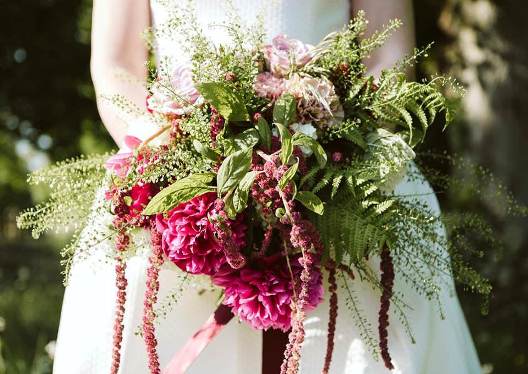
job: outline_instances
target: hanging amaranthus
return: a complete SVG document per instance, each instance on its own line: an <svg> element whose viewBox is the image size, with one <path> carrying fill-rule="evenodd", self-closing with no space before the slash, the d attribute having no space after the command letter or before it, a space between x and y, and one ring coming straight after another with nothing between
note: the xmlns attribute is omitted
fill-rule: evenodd
<svg viewBox="0 0 528 374"><path fill-rule="evenodd" d="M117 252L115 269L116 275L116 281L117 291L115 317L114 323L113 346L111 370L111 374L117 374L119 370L121 358L121 353L122 335L124 327L124 319L126 296L127 281L125 273L126 267L126 263L122 255L129 245L130 238L126 232L123 230L119 232L116 238L116 248Z"/></svg>
<svg viewBox="0 0 528 374"><path fill-rule="evenodd" d="M329 372L331 362L334 348L334 343L338 309L337 283L336 280L336 265L332 262L328 266L328 279L330 296L329 305L329 316L327 336L327 347L325 359L322 374L328 374Z"/></svg>
<svg viewBox="0 0 528 374"><path fill-rule="evenodd" d="M163 262L163 252L161 242L161 234L155 228L155 223L151 222L151 236L152 252L149 261L149 267L147 271L146 289L144 303L143 326L143 338L146 345L148 357L150 374L160 374L160 368L159 359L157 351L157 341L155 335L154 321L156 317L154 310L154 306L157 301L157 297L159 290L159 274L160 268Z"/></svg>
<svg viewBox="0 0 528 374"><path fill-rule="evenodd" d="M380 299L379 324L378 328L379 332L379 344L382 358L386 367L390 370L394 368L388 348L388 336L389 316L388 314L390 306L390 300L393 294L394 276L394 271L392 259L389 248L385 246L381 253L381 263L380 261L382 294Z"/></svg>

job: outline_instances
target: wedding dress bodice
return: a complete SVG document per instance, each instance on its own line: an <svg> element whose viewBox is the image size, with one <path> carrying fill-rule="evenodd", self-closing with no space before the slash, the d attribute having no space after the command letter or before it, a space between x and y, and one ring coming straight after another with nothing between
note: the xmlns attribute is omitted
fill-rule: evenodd
<svg viewBox="0 0 528 374"><path fill-rule="evenodd" d="M195 0L191 2L196 10L197 26L201 28L206 36L217 44L225 43L228 39L226 29L218 26L228 19L229 2L245 23L251 25L261 13L264 18L264 24L267 41L281 33L301 40L306 43L316 44L329 33L341 29L347 22L349 18L349 0L234 0L230 1L220 0ZM151 0L152 17L154 26L161 26L168 18L168 8L182 4L186 1L171 0L167 1ZM157 39L158 57L168 56L181 59L184 55L178 38L164 37Z"/></svg>

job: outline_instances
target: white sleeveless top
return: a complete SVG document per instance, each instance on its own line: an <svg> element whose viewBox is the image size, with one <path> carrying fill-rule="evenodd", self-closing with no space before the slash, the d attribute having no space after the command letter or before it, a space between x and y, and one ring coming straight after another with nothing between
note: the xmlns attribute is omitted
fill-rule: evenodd
<svg viewBox="0 0 528 374"><path fill-rule="evenodd" d="M441 296L445 320L441 320L436 304L419 295L402 279L396 277L395 290L405 295L405 302L412 307L407 313L417 344L412 343L398 317L391 308L389 332L389 347L395 367L393 373L412 374L480 374L478 359L450 279ZM111 361L115 295L113 266L94 259L85 259L75 263L70 282L65 293L54 366L54 374L101 374L109 371ZM268 40L281 32L314 45L328 33L342 28L349 18L348 0L231 0L244 20L250 22L263 10ZM262 333L233 320L205 350L187 373L194 374L257 374L261 372ZM209 292L198 295L195 289L187 289L181 296L177 305L167 309L167 315L159 319L156 332L159 345L158 349L161 365L167 364L172 356L206 320L216 307L219 295ZM361 336L345 292L342 287L339 291L339 308L335 349L330 372L334 374L388 374L383 364L374 359ZM121 374L148 374L147 357L142 338L136 334L141 323L147 261L143 256L136 256L129 261L127 272L128 283ZM326 349L326 335L328 320L328 297L315 311L309 314L306 323L306 334L300 373L305 374L321 373ZM211 25L226 19L225 0L195 0L198 23L215 43L226 42L225 30ZM366 284L356 280L348 283L362 315L371 326L374 338L377 339L377 318L379 307L379 294ZM427 182L404 179L396 188L396 193L417 196L434 211L439 212L438 202ZM160 300L164 300L179 284L182 274L173 266L167 266L161 273ZM158 39L158 57L186 58L177 40ZM151 0L153 24L162 24L167 17L166 6ZM112 242L100 243L95 250L103 252L112 250ZM94 218L92 226L104 228L104 218ZM376 260L372 266L377 274ZM182 3L186 0L167 0Z"/></svg>
<svg viewBox="0 0 528 374"><path fill-rule="evenodd" d="M349 0L233 0L231 1L244 23L251 24L260 14L264 16L264 25L268 41L278 34L282 33L301 40L306 43L316 44L329 33L340 29L349 21ZM217 0L195 0L191 2L196 10L198 25L211 40L217 44L226 43L228 38L225 28L216 26L227 20L226 7L227 1ZM162 38L157 40L159 56L172 56L181 59L184 54L179 48L178 41L171 38ZM154 26L163 24L167 17L167 2L163 1L151 0L151 7ZM184 4L186 0L169 0L168 3L179 4Z"/></svg>

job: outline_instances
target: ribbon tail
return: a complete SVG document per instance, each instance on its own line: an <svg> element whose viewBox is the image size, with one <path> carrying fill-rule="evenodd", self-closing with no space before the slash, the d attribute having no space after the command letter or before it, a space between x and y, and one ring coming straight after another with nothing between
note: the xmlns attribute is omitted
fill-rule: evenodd
<svg viewBox="0 0 528 374"><path fill-rule="evenodd" d="M200 328L173 357L170 362L165 368L162 373L165 374L183 374L199 356L203 350L221 331L231 320L234 316L230 308L222 304L221 304L202 326Z"/></svg>

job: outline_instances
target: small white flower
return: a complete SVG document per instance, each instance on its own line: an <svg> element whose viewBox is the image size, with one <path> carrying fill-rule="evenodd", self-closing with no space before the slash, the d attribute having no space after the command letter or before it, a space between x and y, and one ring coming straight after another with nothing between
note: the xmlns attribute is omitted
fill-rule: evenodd
<svg viewBox="0 0 528 374"><path fill-rule="evenodd" d="M291 125L290 124L290 129L294 131L296 133L301 133L312 138L312 139L317 140L317 130L312 124L312 123L303 124L299 123L295 123ZM311 149L307 147L303 146L300 147L305 156L309 156L313 153Z"/></svg>
<svg viewBox="0 0 528 374"><path fill-rule="evenodd" d="M317 138L317 130L312 124L312 123L303 124L299 123L294 123L290 125L291 130L292 130L296 133L298 132L306 135L314 139L315 141Z"/></svg>
<svg viewBox="0 0 528 374"><path fill-rule="evenodd" d="M50 359L54 359L56 350L56 341L50 341L44 348L45 351L48 355Z"/></svg>

